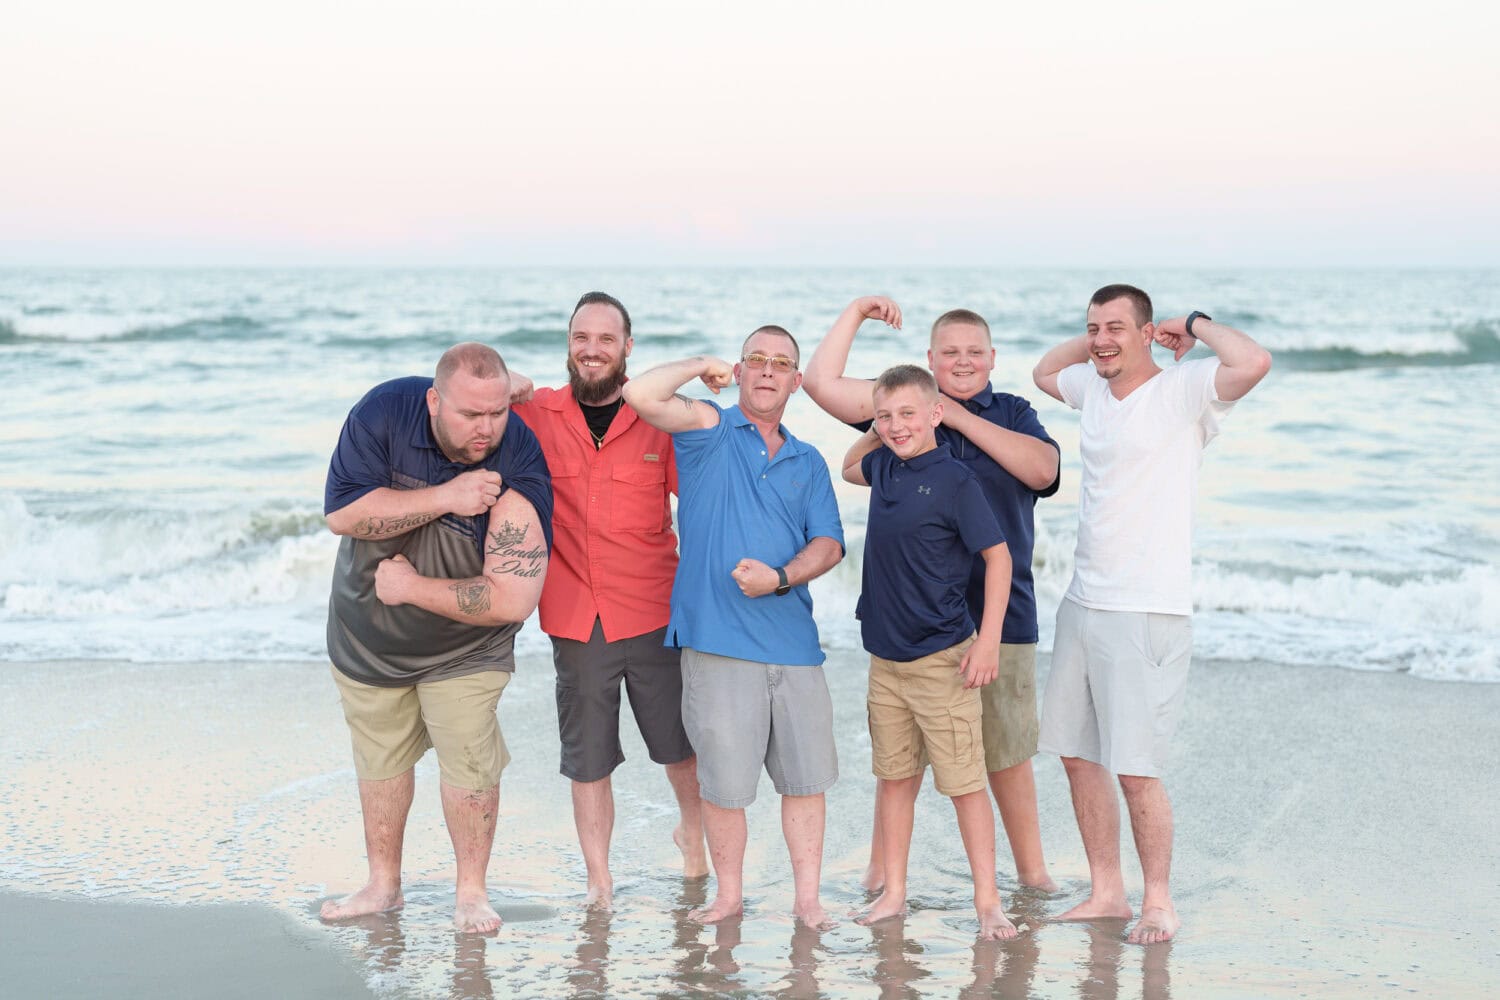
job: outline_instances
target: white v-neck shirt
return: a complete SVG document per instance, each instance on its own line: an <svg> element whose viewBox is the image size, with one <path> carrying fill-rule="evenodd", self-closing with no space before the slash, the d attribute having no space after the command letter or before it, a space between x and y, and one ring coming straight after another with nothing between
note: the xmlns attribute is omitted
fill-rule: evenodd
<svg viewBox="0 0 1500 1000"><path fill-rule="evenodd" d="M1083 606L1099 610L1191 615L1192 611L1191 542L1198 473L1204 447L1218 434L1220 422L1234 404L1219 400L1213 381L1220 361L1212 358L1188 361L1163 370L1119 401L1089 362L1070 366L1059 373L1057 383L1064 402L1081 412L1080 447L1082 462L1078 533L1073 576L1065 596Z"/></svg>

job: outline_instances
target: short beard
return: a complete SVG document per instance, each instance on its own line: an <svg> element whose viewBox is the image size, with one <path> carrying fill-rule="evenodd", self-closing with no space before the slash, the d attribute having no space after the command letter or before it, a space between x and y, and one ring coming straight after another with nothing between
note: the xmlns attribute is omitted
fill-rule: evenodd
<svg viewBox="0 0 1500 1000"><path fill-rule="evenodd" d="M605 377L595 380L586 380L582 375L573 357L569 355L566 365L569 376L569 384L575 398L580 404L594 406L601 405L619 393L626 380L625 359L621 358L617 366Z"/></svg>

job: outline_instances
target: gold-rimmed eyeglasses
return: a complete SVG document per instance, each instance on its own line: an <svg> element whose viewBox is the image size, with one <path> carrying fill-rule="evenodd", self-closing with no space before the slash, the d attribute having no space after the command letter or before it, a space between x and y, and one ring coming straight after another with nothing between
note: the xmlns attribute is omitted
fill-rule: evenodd
<svg viewBox="0 0 1500 1000"><path fill-rule="evenodd" d="M759 370L765 368L768 363L774 372L781 374L791 373L797 369L797 362L792 358L782 355L772 356L756 352L742 355L742 363L747 367L753 370Z"/></svg>

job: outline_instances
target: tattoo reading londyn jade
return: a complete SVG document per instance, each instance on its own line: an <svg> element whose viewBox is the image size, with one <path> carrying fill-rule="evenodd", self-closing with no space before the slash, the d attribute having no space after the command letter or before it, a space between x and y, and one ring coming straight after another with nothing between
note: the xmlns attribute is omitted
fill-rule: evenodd
<svg viewBox="0 0 1500 1000"><path fill-rule="evenodd" d="M501 556L506 561L490 570L495 575L513 575L524 578L533 578L540 576L545 565L546 551L545 546L536 546L530 549L519 548L529 530L529 523L515 524L505 520L498 530L490 532L492 543L487 550L488 554Z"/></svg>
<svg viewBox="0 0 1500 1000"><path fill-rule="evenodd" d="M372 517L361 520L353 528L353 535L365 538L378 538L402 533L423 525L440 516L436 511L388 518Z"/></svg>
<svg viewBox="0 0 1500 1000"><path fill-rule="evenodd" d="M505 549L520 543L524 540L528 526L524 524L517 526L508 521L503 522L499 529L489 533L493 543L487 551L491 554L499 554Z"/></svg>
<svg viewBox="0 0 1500 1000"><path fill-rule="evenodd" d="M461 613L477 616L488 611L491 601L488 587L482 581L458 581L448 588L456 593L458 607Z"/></svg>

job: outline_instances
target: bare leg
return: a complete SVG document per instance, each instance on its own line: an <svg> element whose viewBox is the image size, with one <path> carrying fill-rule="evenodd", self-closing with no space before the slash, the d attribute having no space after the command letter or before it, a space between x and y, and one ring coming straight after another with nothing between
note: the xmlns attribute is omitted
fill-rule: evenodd
<svg viewBox="0 0 1500 1000"><path fill-rule="evenodd" d="M794 881L794 916L807 926L820 930L831 928L837 923L825 912L820 899L820 882L825 823L825 795L819 793L814 795L782 795L781 800L781 813L783 833L789 852Z"/></svg>
<svg viewBox="0 0 1500 1000"><path fill-rule="evenodd" d="M1066 921L1085 921L1099 919L1130 919L1132 913L1125 896L1120 864L1118 799L1110 773L1098 764L1080 758L1062 757L1069 780L1073 804L1090 869L1091 891L1089 898L1054 919Z"/></svg>
<svg viewBox="0 0 1500 1000"><path fill-rule="evenodd" d="M1006 916L995 883L995 828L988 795L980 789L953 798L959 829L969 863L975 891L974 902L980 925L980 938L996 940L1015 938L1019 932Z"/></svg>
<svg viewBox="0 0 1500 1000"><path fill-rule="evenodd" d="M879 837L882 848L882 867L885 878L882 894L856 919L860 924L867 925L904 914L906 909L907 875L909 852L913 829L914 803L922 782L921 772L915 775L900 779L877 779L877 795L876 816L880 823Z"/></svg>
<svg viewBox="0 0 1500 1000"><path fill-rule="evenodd" d="M571 781L573 810L578 839L586 867L587 879L586 906L607 910L612 909L612 877L609 866L610 845L614 820L614 806L611 777L607 776L592 782Z"/></svg>
<svg viewBox="0 0 1500 1000"><path fill-rule="evenodd" d="M1170 802L1161 779L1152 777L1121 775L1119 781L1125 796L1135 842L1141 863L1145 886L1140 920L1127 936L1129 943L1152 944L1170 940L1181 925L1170 896L1169 887L1173 834L1173 820Z"/></svg>
<svg viewBox="0 0 1500 1000"><path fill-rule="evenodd" d="M707 906L694 909L688 913L687 919L703 923L714 923L741 913L743 908L743 864L747 834L744 810L723 808L703 799L702 804L704 824L711 860L717 882L715 899Z"/></svg>
<svg viewBox="0 0 1500 1000"><path fill-rule="evenodd" d="M683 854L683 873L685 877L701 877L708 874L709 866L704 844L703 814L696 769L696 756L664 767L679 807L680 821L673 833L673 841Z"/></svg>
<svg viewBox="0 0 1500 1000"><path fill-rule="evenodd" d="M458 931L485 934L497 931L502 920L487 901L486 872L492 848L498 813L498 783L488 789L477 791L455 787L441 781L440 786L443 811L455 854L457 866L456 901L453 924Z"/></svg>
<svg viewBox="0 0 1500 1000"><path fill-rule="evenodd" d="M1051 892L1057 888L1048 871L1044 858L1039 823L1035 782L1032 763L1029 759L1011 767L988 773L988 780L1002 819L1016 867L1018 880L1023 885Z"/></svg>
<svg viewBox="0 0 1500 1000"><path fill-rule="evenodd" d="M369 871L367 884L352 895L324 903L320 911L323 920L338 920L397 909L405 904L401 889L401 862L405 823L414 795L414 768L390 779L358 781Z"/></svg>
<svg viewBox="0 0 1500 1000"><path fill-rule="evenodd" d="M886 883L883 853L882 820L878 784L873 817L873 828L871 838L870 855L866 872L861 882L862 887L869 892L881 891Z"/></svg>

